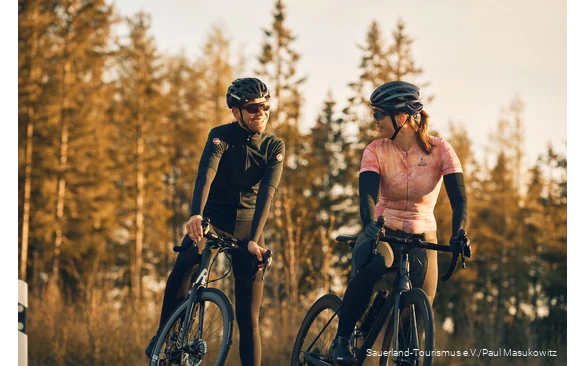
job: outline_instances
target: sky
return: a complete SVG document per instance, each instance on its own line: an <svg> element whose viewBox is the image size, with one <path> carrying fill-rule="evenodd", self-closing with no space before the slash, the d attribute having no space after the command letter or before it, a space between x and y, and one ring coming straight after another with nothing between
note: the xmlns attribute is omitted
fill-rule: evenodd
<svg viewBox="0 0 585 366"><path fill-rule="evenodd" d="M297 38L292 47L301 54L297 73L309 77L303 88L305 103L302 113L302 126L306 130L312 126L322 108L327 92L331 91L339 106L345 105L345 99L351 94L347 84L358 79L361 53L356 45L364 44L367 30L375 19L379 24L384 38L389 43L399 18L406 23L406 33L413 38L412 56L425 72L414 83L431 83L420 93L434 96L433 102L424 107L432 118L430 127L448 136L448 122L464 125L475 147L476 156L481 157L488 146L488 136L495 132L497 122L516 94L524 103L526 168L534 164L538 155L544 153L549 142L559 151L566 152L567 124L567 7L564 1L520 0L471 1L461 0L430 1L370 0L289 0L284 2L286 7L285 24ZM222 25L231 41L234 57L241 52L249 58L248 73L257 66L256 60L263 38L262 30L270 27L275 0L224 1L184 0L111 0L122 15L131 15L141 10L152 15L152 33L162 54L171 54L184 51L186 56L193 59L199 55L212 25Z"/></svg>

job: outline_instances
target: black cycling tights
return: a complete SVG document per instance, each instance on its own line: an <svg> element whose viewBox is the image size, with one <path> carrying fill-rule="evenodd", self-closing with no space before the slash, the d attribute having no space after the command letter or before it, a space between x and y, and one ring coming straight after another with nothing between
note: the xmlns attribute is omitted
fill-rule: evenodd
<svg viewBox="0 0 585 366"><path fill-rule="evenodd" d="M353 252L352 261L353 269L357 269L357 274L352 278L347 287L339 314L339 324L336 336L349 337L353 330L355 325L367 309L375 284L386 272L391 265L397 263L397 259L390 247L387 243L380 242L377 248L378 252L375 256L371 257L371 241L362 234L358 238ZM412 285L423 289L429 298L430 303L432 304L436 291L438 279L438 265L436 251L427 251L423 249L414 249L410 258L410 273ZM433 232L432 235L427 235L427 241L437 242Z"/></svg>
<svg viewBox="0 0 585 366"><path fill-rule="evenodd" d="M349 283L343 299L342 305L339 314L339 324L337 336L349 337L355 325L364 313L368 305L375 284L386 271L384 259L380 254L376 254L368 265L357 273L357 274Z"/></svg>
<svg viewBox="0 0 585 366"><path fill-rule="evenodd" d="M234 252L231 257L235 282L235 298L236 308L235 312L240 334L240 358L242 366L260 366L261 360L261 345L259 327L259 315L264 283L262 279L262 273L255 270L252 256L242 253ZM179 253L166 285L159 327L161 329L174 310L187 295L190 280L194 273L200 260L197 248L193 246L189 250ZM212 229L219 234L230 234L240 240L247 240L250 232L251 221L236 221L233 226L219 229L217 225ZM186 234L181 246L190 245L191 239ZM264 248L264 238L262 234L257 244ZM218 219L213 222L220 222Z"/></svg>

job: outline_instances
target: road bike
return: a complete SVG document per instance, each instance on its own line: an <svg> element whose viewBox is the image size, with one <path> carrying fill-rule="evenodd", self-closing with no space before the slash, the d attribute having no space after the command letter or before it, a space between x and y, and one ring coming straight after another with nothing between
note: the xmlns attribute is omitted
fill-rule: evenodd
<svg viewBox="0 0 585 366"><path fill-rule="evenodd" d="M228 272L216 279L208 281L208 275L220 253L227 253L241 251L251 255L247 250L245 245L239 247L237 239L229 236L218 235L210 231L203 235L207 238L201 257L201 261L197 270L191 279L189 293L183 302L177 307L164 326L155 344L149 366L172 365L191 366L224 365L229 355L233 335L234 311L229 299L221 290L214 288L207 288L208 284L219 280L227 276L231 268L231 258ZM272 253L268 249L263 255L263 261L254 260L255 265L266 264ZM188 250L190 246L179 247L175 246L173 250L177 252L182 252ZM203 232L205 232L210 222L206 217L203 221ZM264 276L267 266L265 265L262 270ZM217 249L216 253L212 255L212 251Z"/></svg>
<svg viewBox="0 0 585 366"><path fill-rule="evenodd" d="M384 217L379 217L377 223L379 230L372 249L374 255L379 241L387 242L399 257L398 264L390 268L387 272L395 272L396 276L392 288L379 290L370 302L366 311L355 327L350 337L350 348L359 365L363 364L367 357L374 356L379 357L379 365L387 365L391 363L403 366L431 366L434 347L434 323L432 309L427 296L422 289L412 287L410 279L410 261L409 256L414 249L419 248L453 253L450 269L442 276L442 281L447 281L453 273L461 256L462 268L465 268L465 258L471 255L465 231L459 232L459 239L455 246L425 242L423 235L409 234L382 236ZM338 323L338 314L342 301L336 294L326 294L318 299L311 307L302 322L293 347L290 366L329 366L336 365L336 361L329 354L329 349L336 334ZM348 244L352 250L358 236L338 236L335 240ZM375 342L388 320L381 348L377 350L372 349Z"/></svg>

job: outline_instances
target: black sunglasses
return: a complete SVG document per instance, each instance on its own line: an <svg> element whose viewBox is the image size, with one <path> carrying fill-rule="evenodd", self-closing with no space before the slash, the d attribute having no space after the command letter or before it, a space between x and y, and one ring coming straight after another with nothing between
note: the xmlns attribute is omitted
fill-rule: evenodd
<svg viewBox="0 0 585 366"><path fill-rule="evenodd" d="M266 103L259 103L255 104L251 104L246 106L241 107L244 109L249 113L251 114L255 114L258 113L260 108L264 111L266 112L267 111L270 109L270 105Z"/></svg>
<svg viewBox="0 0 585 366"><path fill-rule="evenodd" d="M385 117L383 116L388 116L392 115L392 114L379 109L374 109L373 116L375 120L381 120Z"/></svg>

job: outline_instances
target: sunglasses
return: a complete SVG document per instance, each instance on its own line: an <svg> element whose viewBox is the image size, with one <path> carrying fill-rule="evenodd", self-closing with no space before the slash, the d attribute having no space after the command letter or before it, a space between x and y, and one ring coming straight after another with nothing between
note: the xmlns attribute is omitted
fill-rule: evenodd
<svg viewBox="0 0 585 366"><path fill-rule="evenodd" d="M374 109L374 111L373 116L375 120L381 120L385 117L383 116L388 116L392 115L392 114L379 109Z"/></svg>
<svg viewBox="0 0 585 366"><path fill-rule="evenodd" d="M261 109L266 112L267 111L270 109L270 105L266 103L258 103L256 104L252 104L245 106L242 107L242 109L245 109L248 113L253 114L255 114L259 112L259 109Z"/></svg>

